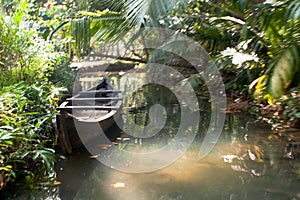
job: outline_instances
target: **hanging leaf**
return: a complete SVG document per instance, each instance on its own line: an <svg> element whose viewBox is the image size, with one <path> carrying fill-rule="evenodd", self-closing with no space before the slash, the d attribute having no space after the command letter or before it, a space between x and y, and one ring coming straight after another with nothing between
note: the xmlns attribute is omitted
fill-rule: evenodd
<svg viewBox="0 0 300 200"><path fill-rule="evenodd" d="M274 99L279 98L283 95L285 91L289 86L295 77L295 71L297 71L299 67L299 56L297 48L293 45L291 48L285 49L273 66L273 72L270 77L268 85L268 92Z"/></svg>
<svg viewBox="0 0 300 200"><path fill-rule="evenodd" d="M76 56L79 58L83 55L89 54L88 53L90 46L90 19L86 17L82 17L84 18L72 20L71 22L69 31L72 38L72 40L71 47Z"/></svg>
<svg viewBox="0 0 300 200"><path fill-rule="evenodd" d="M72 39L70 44L70 48L78 59L83 58L81 57L89 54L91 46L95 43L103 41L116 41L122 37L124 33L129 30L129 26L125 22L125 18L119 13L106 10L104 11L91 12L83 11L79 12L80 18L71 20L69 28L69 34Z"/></svg>

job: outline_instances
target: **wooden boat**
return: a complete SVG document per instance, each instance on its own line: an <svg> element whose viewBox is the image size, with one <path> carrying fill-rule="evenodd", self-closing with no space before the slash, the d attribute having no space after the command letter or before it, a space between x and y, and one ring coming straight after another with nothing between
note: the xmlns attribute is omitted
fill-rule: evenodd
<svg viewBox="0 0 300 200"><path fill-rule="evenodd" d="M116 90L114 86L109 81L108 77L105 77L98 85L85 91L81 91L77 94L63 102L58 108L59 112L56 116L56 125L60 144L64 153L71 154L73 149L80 147L99 136L102 128L103 132L113 125L115 121L121 114L122 98L122 94L120 90ZM83 132L85 136L81 136Z"/></svg>

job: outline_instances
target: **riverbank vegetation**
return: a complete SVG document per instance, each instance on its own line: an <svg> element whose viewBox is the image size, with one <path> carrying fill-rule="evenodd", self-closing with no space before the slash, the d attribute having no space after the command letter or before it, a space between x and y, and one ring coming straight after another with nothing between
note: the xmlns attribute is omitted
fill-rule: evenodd
<svg viewBox="0 0 300 200"><path fill-rule="evenodd" d="M81 59L90 52L91 48L108 41L112 42L120 40L123 31L147 26L169 28L185 34L201 44L216 63L222 75L225 84L227 95L232 101L227 108L227 113L250 112L260 119L272 124L274 129L279 130L285 127L300 127L300 113L300 3L296 0L268 1L258 0L231 0L225 3L220 0L205 1L201 0L188 1L184 0L152 1L139 0L117 1L77 1L73 0L47 1L38 1L32 0L14 1L2 0L0 12L0 150L0 194L6 191L15 191L14 188L29 189L41 186L37 183L45 183L42 177L53 175L54 152L53 145L56 140L50 119L55 115L60 96L65 88L71 90L74 73L68 66L73 59ZM149 61L155 62L155 53L150 51L133 61L137 64ZM184 61L179 68L184 68Z"/></svg>
<svg viewBox="0 0 300 200"><path fill-rule="evenodd" d="M0 196L4 198L11 195L20 195L24 190L39 189L45 187L50 186L55 179L54 172L54 155L53 144L56 140L53 134L51 119L55 115L59 96L64 90L61 83L62 75L56 72L62 72L68 61L67 53L57 51L54 45L43 39L41 32L37 31L33 28L27 26L33 21L24 22L24 18L29 10L25 0L17 4L13 4L8 10L0 9L0 16L0 117Z"/></svg>

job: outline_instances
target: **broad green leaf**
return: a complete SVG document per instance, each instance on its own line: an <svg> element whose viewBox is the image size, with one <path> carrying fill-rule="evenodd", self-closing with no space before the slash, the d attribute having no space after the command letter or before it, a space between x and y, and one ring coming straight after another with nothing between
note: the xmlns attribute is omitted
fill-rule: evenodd
<svg viewBox="0 0 300 200"><path fill-rule="evenodd" d="M298 57L299 55L296 47L290 47L290 48L283 50L283 52L279 57L277 60L273 65L273 71L270 77L270 79L268 85L268 91L271 96L276 99L281 97L289 86L293 79L294 79L295 73L298 70L299 66L299 59Z"/></svg>

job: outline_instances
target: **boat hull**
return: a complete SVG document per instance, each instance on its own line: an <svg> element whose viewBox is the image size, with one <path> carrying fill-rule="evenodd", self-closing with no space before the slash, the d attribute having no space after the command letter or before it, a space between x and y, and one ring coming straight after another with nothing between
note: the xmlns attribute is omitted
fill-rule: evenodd
<svg viewBox="0 0 300 200"><path fill-rule="evenodd" d="M84 146L90 142L105 136L106 140L113 139L108 135L104 135L104 132L108 129L121 117L122 97L120 91L114 90L114 88L108 81L106 78L95 87L77 94L72 97L73 98L68 99L59 106L59 112L56 116L56 129L60 145L63 153L71 154L74 149ZM101 98L98 93L102 94Z"/></svg>
<svg viewBox="0 0 300 200"><path fill-rule="evenodd" d="M118 110L115 114L109 117L104 120L96 122L87 122L81 121L76 118L72 117L68 112L63 111L56 115L57 128L58 136L61 148L64 153L71 154L73 150L81 147L98 138L102 137L105 131L115 124L116 120L121 117L121 112ZM108 138L112 140L113 138L108 135L104 135Z"/></svg>

